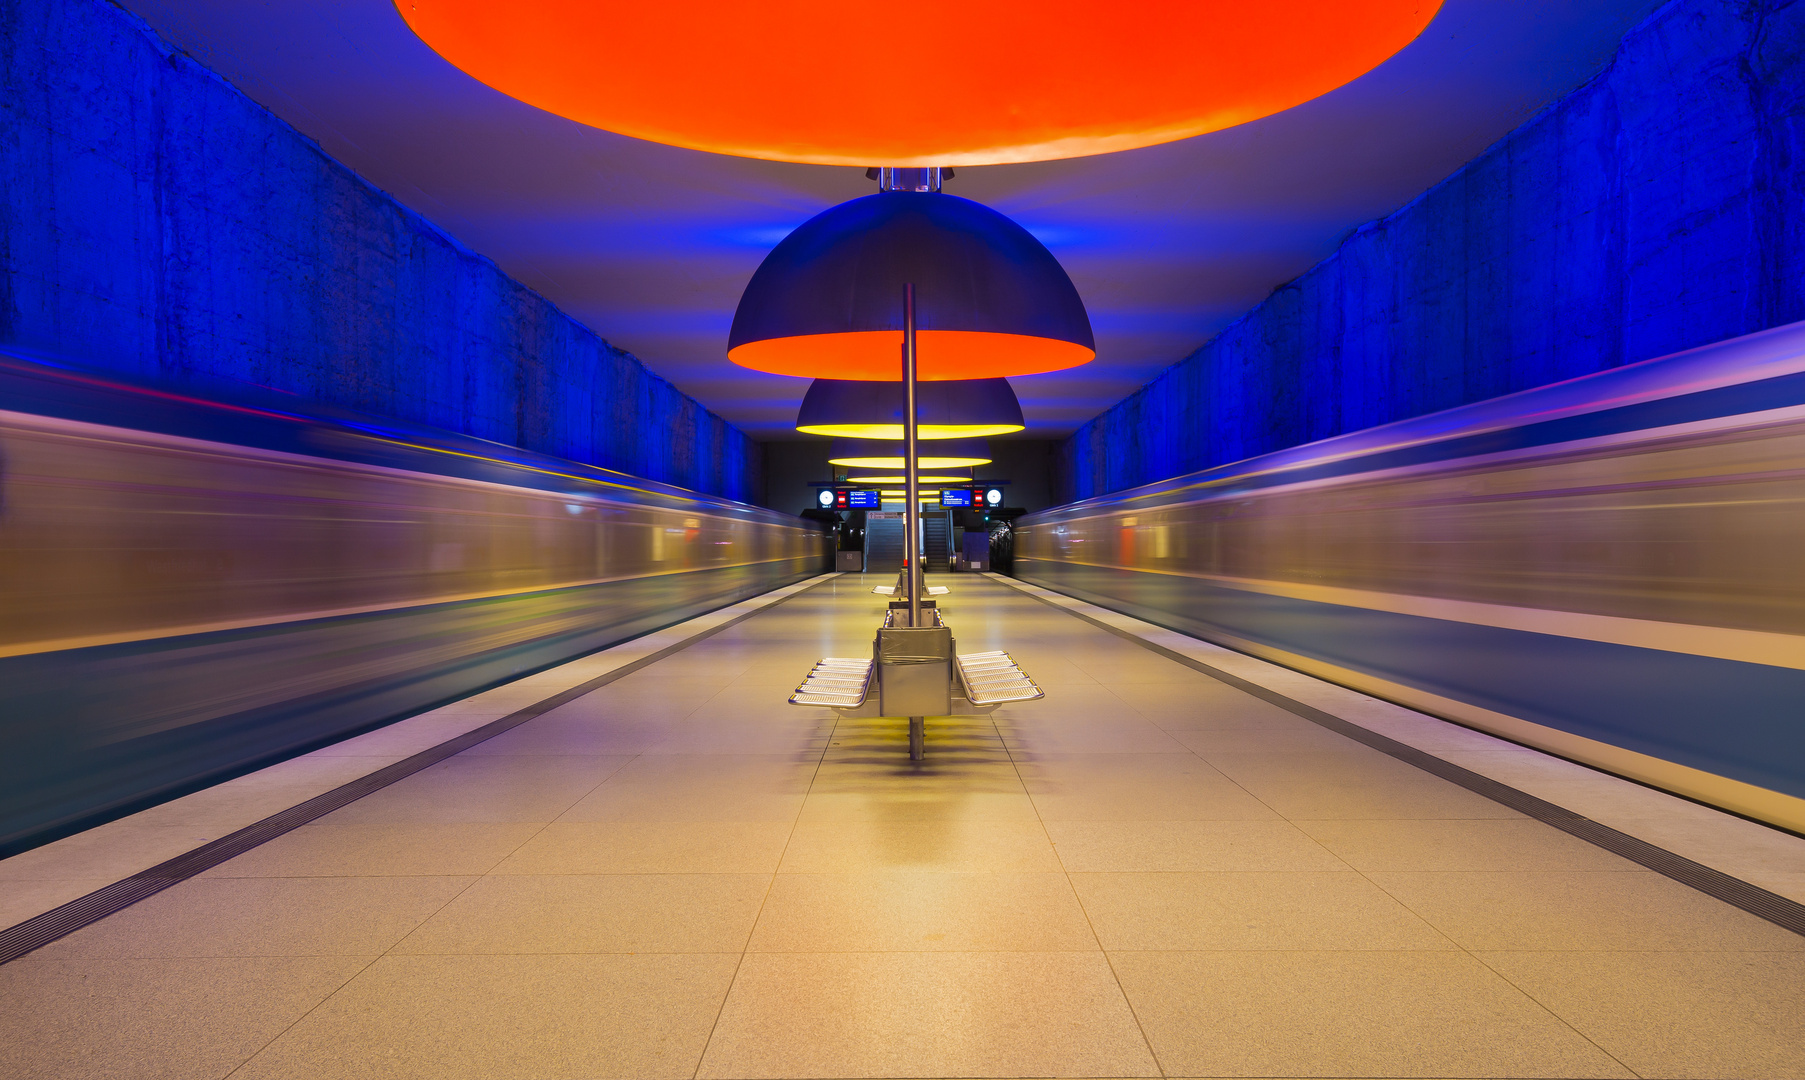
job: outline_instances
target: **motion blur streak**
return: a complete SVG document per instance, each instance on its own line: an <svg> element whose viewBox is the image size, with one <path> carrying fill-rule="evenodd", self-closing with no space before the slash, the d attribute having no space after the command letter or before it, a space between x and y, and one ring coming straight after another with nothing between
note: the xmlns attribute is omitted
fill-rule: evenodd
<svg viewBox="0 0 1805 1080"><path fill-rule="evenodd" d="M376 428L366 422L213 404L9 362L0 374L5 401L34 411L0 413L0 787L0 854L11 853L103 818L503 680L821 572L831 557L827 539L785 516L462 437ZM237 443L190 437L170 429L243 436ZM93 422L131 416L134 426Z"/></svg>
<svg viewBox="0 0 1805 1080"><path fill-rule="evenodd" d="M1805 324L1796 324L1700 349L1145 486L1024 518L1017 526L1018 577L1795 830L1805 830L1805 566Z"/></svg>

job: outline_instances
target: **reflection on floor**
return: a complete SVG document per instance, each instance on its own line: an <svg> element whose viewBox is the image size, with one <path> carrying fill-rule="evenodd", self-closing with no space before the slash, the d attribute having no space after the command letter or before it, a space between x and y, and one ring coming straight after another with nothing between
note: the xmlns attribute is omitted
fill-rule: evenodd
<svg viewBox="0 0 1805 1080"><path fill-rule="evenodd" d="M963 651L1006 647L1048 691L1045 700L930 724L929 760L912 767L901 722L843 721L783 701L814 659L866 650L879 605L856 576L842 577L0 969L0 1076L213 1077L1655 1076L1805 1076L1805 940L1346 739L996 583L960 576L945 606Z"/></svg>

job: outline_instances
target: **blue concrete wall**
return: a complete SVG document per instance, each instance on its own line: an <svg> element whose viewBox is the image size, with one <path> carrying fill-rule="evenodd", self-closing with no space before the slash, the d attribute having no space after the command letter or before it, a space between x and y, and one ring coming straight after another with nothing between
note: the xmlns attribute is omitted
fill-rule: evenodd
<svg viewBox="0 0 1805 1080"><path fill-rule="evenodd" d="M1628 34L1609 68L1400 211L1355 231L1338 251L1133 395L1079 429L1056 453L1055 498L1065 503L1315 440L1634 362L1805 318L1805 0L1676 0Z"/></svg>
<svg viewBox="0 0 1805 1080"><path fill-rule="evenodd" d="M436 426L744 501L759 497L762 454L756 444L619 350L365 182L214 74L160 41L138 19L100 0L0 1L0 343L42 356L186 387L250 383L353 409Z"/></svg>

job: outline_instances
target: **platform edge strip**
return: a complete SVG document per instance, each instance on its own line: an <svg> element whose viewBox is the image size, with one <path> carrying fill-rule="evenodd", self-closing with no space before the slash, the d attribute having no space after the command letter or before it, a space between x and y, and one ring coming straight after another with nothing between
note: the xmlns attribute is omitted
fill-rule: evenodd
<svg viewBox="0 0 1805 1080"><path fill-rule="evenodd" d="M1309 721L1567 833L1796 934L1805 936L1805 905L1628 834L1473 771L1151 641L1029 591L1018 588L1024 595L1265 701Z"/></svg>
<svg viewBox="0 0 1805 1080"><path fill-rule="evenodd" d="M151 867L0 931L0 964L8 963L138 902L316 820L359 799L510 730L811 590L832 575L824 575L781 597L479 727L351 781Z"/></svg>

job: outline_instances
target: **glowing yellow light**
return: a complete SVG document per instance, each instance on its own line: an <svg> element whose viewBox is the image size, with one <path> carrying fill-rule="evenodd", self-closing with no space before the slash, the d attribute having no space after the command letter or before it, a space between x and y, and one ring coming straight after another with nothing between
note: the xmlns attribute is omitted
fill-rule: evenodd
<svg viewBox="0 0 1805 1080"><path fill-rule="evenodd" d="M924 475L917 478L918 484L966 486L978 486L971 478L960 476L948 476ZM898 475L893 476L853 477L843 481L848 484L873 486L906 484L906 477Z"/></svg>
<svg viewBox="0 0 1805 1080"><path fill-rule="evenodd" d="M905 464L900 456L884 457L860 457L832 457L829 463L854 468L901 470ZM924 455L918 456L918 467L922 469L937 469L960 468L990 463L992 459L988 457L948 457Z"/></svg>
<svg viewBox="0 0 1805 1080"><path fill-rule="evenodd" d="M840 437L879 440L901 440L904 436L902 424L825 424L797 427L801 433ZM946 425L922 424L918 426L918 439L929 440L990 436L1013 433L1024 430L1023 425L999 424L981 425Z"/></svg>

